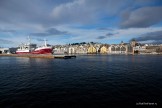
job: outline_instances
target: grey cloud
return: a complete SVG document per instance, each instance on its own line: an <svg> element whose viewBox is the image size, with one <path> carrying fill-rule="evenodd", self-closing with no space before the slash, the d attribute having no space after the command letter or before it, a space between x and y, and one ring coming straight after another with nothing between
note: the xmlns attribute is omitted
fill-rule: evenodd
<svg viewBox="0 0 162 108"><path fill-rule="evenodd" d="M44 27L50 27L54 25L61 24L74 23L85 24L94 23L101 18L107 16L113 16L117 15L131 4L133 4L133 0L101 0L103 1L97 0L31 0L1 0L0 3L0 23L4 23L11 24L17 26L22 23L31 24L38 24Z"/></svg>
<svg viewBox="0 0 162 108"><path fill-rule="evenodd" d="M42 0L0 0L0 23L13 25L15 26L19 26L18 24L24 23L31 24L37 24L45 26L50 26L57 23L58 22L55 22L53 18L50 17L50 13L54 7L55 7L63 3L66 3L71 1L73 0L44 0L46 1Z"/></svg>
<svg viewBox="0 0 162 108"><path fill-rule="evenodd" d="M38 33L30 33L30 35L35 36L48 36L57 35L61 35L68 34L68 32L66 31L60 31L54 28L51 28L45 31L46 32Z"/></svg>
<svg viewBox="0 0 162 108"><path fill-rule="evenodd" d="M46 32L45 33L41 32L43 33L30 33L31 36L47 36L52 35Z"/></svg>
<svg viewBox="0 0 162 108"><path fill-rule="evenodd" d="M104 27L96 29L98 30L102 30L113 31L113 29Z"/></svg>
<svg viewBox="0 0 162 108"><path fill-rule="evenodd" d="M106 36L109 37L113 36L115 34L111 33L107 33Z"/></svg>
<svg viewBox="0 0 162 108"><path fill-rule="evenodd" d="M15 42L8 40L4 39L0 39L0 43L3 44L15 44Z"/></svg>
<svg viewBox="0 0 162 108"><path fill-rule="evenodd" d="M108 33L104 36L99 36L95 39L103 39L111 37L119 33Z"/></svg>
<svg viewBox="0 0 162 108"><path fill-rule="evenodd" d="M107 37L111 37L119 33L107 33L106 35Z"/></svg>
<svg viewBox="0 0 162 108"><path fill-rule="evenodd" d="M95 39L104 39L108 37L105 36L99 36Z"/></svg>
<svg viewBox="0 0 162 108"><path fill-rule="evenodd" d="M45 27L51 27L55 25L62 24L75 23L88 24L93 22L94 24L99 18L97 17L102 17L106 15L113 15L119 12L121 8L126 5L120 0L102 0L102 2L98 0L44 0L16 0L1 0L0 3L0 23L4 25L7 24L18 27L19 26L26 28L25 24L36 24ZM131 0L123 0L127 2Z"/></svg>
<svg viewBox="0 0 162 108"><path fill-rule="evenodd" d="M60 34L67 34L67 32L65 31L60 31L54 28L51 28L46 31L50 34L62 35Z"/></svg>
<svg viewBox="0 0 162 108"><path fill-rule="evenodd" d="M45 41L42 39L38 38L35 40L40 41Z"/></svg>
<svg viewBox="0 0 162 108"><path fill-rule="evenodd" d="M0 32L11 32L12 33L17 31L15 30L7 29L9 30L5 29L0 29Z"/></svg>
<svg viewBox="0 0 162 108"><path fill-rule="evenodd" d="M150 40L156 42L154 43L159 42L157 43L162 42L162 31L157 31L155 32L151 32L144 34L137 38L135 38L135 40L140 41L149 41Z"/></svg>
<svg viewBox="0 0 162 108"><path fill-rule="evenodd" d="M101 18L106 15L111 15L109 16L115 15L125 7L126 3L128 3L131 1L129 0L101 0L103 1L97 0L74 0L74 1L69 3L63 4L62 4L58 6L53 9L53 13L51 15L56 21L62 23L60 22L68 23L73 22L82 23L82 24L95 22L99 18Z"/></svg>
<svg viewBox="0 0 162 108"><path fill-rule="evenodd" d="M47 27L45 28L53 27L56 25L74 23L79 24L87 24L98 23L99 20L103 18L111 16L113 17L118 16L119 13L129 7L129 5L132 6L134 0L82 0L0 0L0 26L5 26L6 23L7 27L6 28L9 26L17 28L28 29L28 31L31 31L31 25L33 28L36 27L40 28ZM153 15L153 10L154 11L160 12L158 11L162 9L154 9L152 10L152 8L148 10L143 8L128 12L127 11L127 15L123 14L122 19L123 17L123 20L121 24L121 27L125 28L132 27L136 27L144 25L145 26L149 24L150 25L153 23L152 20L156 20L158 23L158 20L162 19L159 12L157 17L152 17L156 12ZM46 32L38 33L34 33L34 35L45 36L55 33L50 33L50 31L44 31ZM132 20L132 16L134 18L134 16L138 16L140 18L136 18ZM148 21L142 20L141 22L141 20L143 16ZM102 28L99 30L106 30L106 28ZM152 15L150 15L142 15L147 13ZM142 13L141 18L138 13ZM52 31L56 33L54 34L60 34L55 31ZM107 28L107 30L111 31L112 30Z"/></svg>
<svg viewBox="0 0 162 108"><path fill-rule="evenodd" d="M127 27L128 24L128 27L130 22L131 23L133 17L135 16L137 17L139 13L140 14L142 13L146 14L150 11L152 15L156 15L160 14L161 11L159 9L155 9L151 8L152 9L145 9L140 7L153 6L155 5L155 0L101 0L103 1L97 0L73 0L72 2L64 3L60 5L53 8L52 18L56 21L62 23L62 22L67 23L75 22L83 24L91 23L91 22L95 23L96 21L97 20L106 16L118 16L119 14L120 13L127 9L130 10L130 15L127 16L122 19L124 20L121 25L123 27ZM140 21L141 24L142 20L141 22L142 19L140 18L134 20L138 20L133 23L135 24L130 24L130 25L134 26L136 23ZM141 9L131 12L131 11L136 8L140 8ZM160 0L156 0L156 2L160 2ZM150 17L148 15L148 17L146 16L146 19ZM159 18L155 18L156 21ZM129 21L127 23L127 20L131 20ZM145 16L145 15L141 16L141 17ZM157 14L154 13L158 12L157 13ZM151 18L149 21L151 20L152 22Z"/></svg>
<svg viewBox="0 0 162 108"><path fill-rule="evenodd" d="M162 44L162 40L156 40L158 41L153 41L152 44Z"/></svg>
<svg viewBox="0 0 162 108"><path fill-rule="evenodd" d="M137 8L148 6L155 6L155 2L156 2L156 6L160 5L161 4L161 0L155 0L157 1L153 0L134 0L134 4L133 2L134 7L139 7Z"/></svg>
<svg viewBox="0 0 162 108"><path fill-rule="evenodd" d="M122 13L122 21L120 25L121 28L131 28L144 27L148 27L158 23L161 21L162 21L162 7L144 7L133 11L126 11Z"/></svg>
<svg viewBox="0 0 162 108"><path fill-rule="evenodd" d="M46 38L42 38L44 39L37 37L33 37L30 39L38 41L42 41L46 40Z"/></svg>

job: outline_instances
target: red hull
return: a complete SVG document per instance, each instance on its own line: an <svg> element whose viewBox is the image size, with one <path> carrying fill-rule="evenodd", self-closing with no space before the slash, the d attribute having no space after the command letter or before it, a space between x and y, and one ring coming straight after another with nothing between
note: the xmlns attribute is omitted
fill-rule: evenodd
<svg viewBox="0 0 162 108"><path fill-rule="evenodd" d="M16 54L52 54L52 49L43 49L39 50L30 52L16 52Z"/></svg>
<svg viewBox="0 0 162 108"><path fill-rule="evenodd" d="M52 54L52 49L40 49L42 50L33 51L32 54Z"/></svg>

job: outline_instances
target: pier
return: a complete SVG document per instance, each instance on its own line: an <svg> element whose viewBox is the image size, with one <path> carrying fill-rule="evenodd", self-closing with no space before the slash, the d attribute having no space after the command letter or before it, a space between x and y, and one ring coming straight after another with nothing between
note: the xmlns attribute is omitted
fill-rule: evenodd
<svg viewBox="0 0 162 108"><path fill-rule="evenodd" d="M76 56L74 55L54 55L54 58L63 59L67 59L76 58Z"/></svg>
<svg viewBox="0 0 162 108"><path fill-rule="evenodd" d="M36 54L0 54L0 56L13 57L21 57L34 58L54 58L54 56L52 55L38 54L40 55Z"/></svg>
<svg viewBox="0 0 162 108"><path fill-rule="evenodd" d="M61 59L65 59L76 58L76 56L74 55L59 55L45 54L0 54L0 57L5 57L3 56L8 57L21 57L34 58L46 58L53 59L55 58L58 59L56 58Z"/></svg>

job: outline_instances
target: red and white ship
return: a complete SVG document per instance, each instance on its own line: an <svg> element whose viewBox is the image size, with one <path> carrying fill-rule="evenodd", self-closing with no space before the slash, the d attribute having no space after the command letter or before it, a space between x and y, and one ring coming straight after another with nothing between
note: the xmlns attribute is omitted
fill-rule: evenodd
<svg viewBox="0 0 162 108"><path fill-rule="evenodd" d="M44 46L43 46L36 48L33 52L32 50L32 54L52 54L52 47L51 46L47 46L46 41L45 39L45 43Z"/></svg>
<svg viewBox="0 0 162 108"><path fill-rule="evenodd" d="M46 41L45 39L45 43L44 46L39 47L35 47L38 45L34 44L31 44L30 39L28 36L28 43L26 44L21 44L18 49L17 48L16 54L52 54L52 47L51 46L47 46Z"/></svg>

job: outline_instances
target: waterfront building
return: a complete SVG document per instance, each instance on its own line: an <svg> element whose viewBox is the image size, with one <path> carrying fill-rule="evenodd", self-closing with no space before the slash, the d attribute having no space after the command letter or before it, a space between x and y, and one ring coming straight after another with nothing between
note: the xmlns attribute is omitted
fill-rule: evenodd
<svg viewBox="0 0 162 108"><path fill-rule="evenodd" d="M81 46L77 46L76 49L76 53L79 54L86 54L87 52L87 46L79 45Z"/></svg>
<svg viewBox="0 0 162 108"><path fill-rule="evenodd" d="M18 48L16 47L11 47L13 48L9 48L9 52L13 54L15 54Z"/></svg>
<svg viewBox="0 0 162 108"><path fill-rule="evenodd" d="M108 47L104 45L104 47L103 45L100 49L100 53L103 54L107 54L108 52Z"/></svg>
<svg viewBox="0 0 162 108"><path fill-rule="evenodd" d="M0 54L1 54L9 52L9 48L0 48Z"/></svg>
<svg viewBox="0 0 162 108"><path fill-rule="evenodd" d="M91 44L88 48L87 53L89 54L93 54L97 53L97 49L93 46Z"/></svg>
<svg viewBox="0 0 162 108"><path fill-rule="evenodd" d="M129 44L125 43L120 43L122 44L114 44L110 45L109 49L109 53L112 54L126 54L131 50L132 53L131 46Z"/></svg>
<svg viewBox="0 0 162 108"><path fill-rule="evenodd" d="M133 48L133 53L140 53L138 54L142 53L145 53L146 49L146 46L136 46L134 47Z"/></svg>
<svg viewBox="0 0 162 108"><path fill-rule="evenodd" d="M68 50L68 54L76 54L76 48L73 46L69 46Z"/></svg>
<svg viewBox="0 0 162 108"><path fill-rule="evenodd" d="M127 52L127 45L121 45L120 48L120 53L122 54L126 54Z"/></svg>
<svg viewBox="0 0 162 108"><path fill-rule="evenodd" d="M127 54L132 54L133 52L133 46L132 48L131 44L127 44L126 47Z"/></svg>
<svg viewBox="0 0 162 108"><path fill-rule="evenodd" d="M146 46L145 54L146 53L154 53L159 52L157 51L161 48L160 47L159 45L152 45L150 46Z"/></svg>
<svg viewBox="0 0 162 108"><path fill-rule="evenodd" d="M96 48L96 53L99 53L100 51L100 45L96 44L98 45L93 46Z"/></svg>
<svg viewBox="0 0 162 108"><path fill-rule="evenodd" d="M3 53L5 54L14 53L12 54L16 53L17 48L0 48L0 54L4 54Z"/></svg>
<svg viewBox="0 0 162 108"><path fill-rule="evenodd" d="M58 46L54 46L53 51L54 54L64 54L68 52L68 50L66 46L56 45Z"/></svg>

